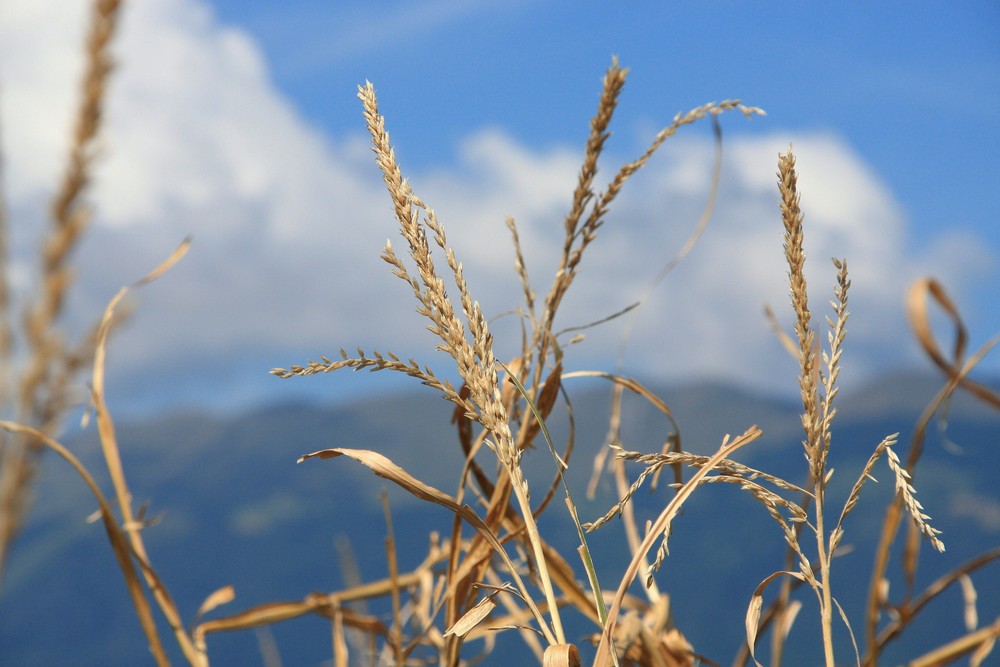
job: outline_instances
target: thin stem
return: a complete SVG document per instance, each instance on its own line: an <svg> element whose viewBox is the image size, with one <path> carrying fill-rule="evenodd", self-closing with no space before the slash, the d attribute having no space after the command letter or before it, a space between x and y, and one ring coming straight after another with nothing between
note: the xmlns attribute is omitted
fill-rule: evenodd
<svg viewBox="0 0 1000 667"><path fill-rule="evenodd" d="M830 555L826 550L826 540L824 524L825 481L821 480L816 480L814 492L815 496L816 534L822 596L821 607L822 634L823 638L825 663L829 667L835 667L832 634L832 605Z"/></svg>

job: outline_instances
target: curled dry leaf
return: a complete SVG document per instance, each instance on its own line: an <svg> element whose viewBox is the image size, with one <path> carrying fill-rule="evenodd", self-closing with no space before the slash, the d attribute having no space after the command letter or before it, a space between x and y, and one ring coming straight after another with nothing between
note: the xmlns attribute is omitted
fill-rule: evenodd
<svg viewBox="0 0 1000 667"><path fill-rule="evenodd" d="M968 335L960 314L941 284L933 278L925 278L914 282L907 293L906 302L907 315L914 333L925 352L936 365L951 378L959 380L959 384L975 396L1000 410L1000 395L982 385L967 379L961 373ZM932 298L952 320L955 330L955 346L953 352L954 362L949 362L942 352L931 327L928 304L928 296Z"/></svg>
<svg viewBox="0 0 1000 667"><path fill-rule="evenodd" d="M496 603L494 599L495 595L491 595L482 599L474 606L470 609L444 633L444 636L453 635L463 637L485 619L492 611L496 607Z"/></svg>
<svg viewBox="0 0 1000 667"><path fill-rule="evenodd" d="M543 661L543 667L580 667L581 663L578 651L575 645L571 644L560 644L547 647L544 654Z"/></svg>
<svg viewBox="0 0 1000 667"><path fill-rule="evenodd" d="M805 576L798 572L788 571L779 571L770 575L761 582L754 591L749 604L745 620L747 642L751 657L758 667L762 667L760 662L755 659L755 646L761 610L763 605L763 592L772 581L784 575L790 576L805 582Z"/></svg>
<svg viewBox="0 0 1000 667"><path fill-rule="evenodd" d="M388 458L374 451L343 448L335 448L315 452L304 455L298 459L299 463L312 458L328 459L345 456L361 463L372 470L375 474L400 486L413 495L423 500L446 507L457 513L464 515L463 508L454 498L447 494L418 480Z"/></svg>

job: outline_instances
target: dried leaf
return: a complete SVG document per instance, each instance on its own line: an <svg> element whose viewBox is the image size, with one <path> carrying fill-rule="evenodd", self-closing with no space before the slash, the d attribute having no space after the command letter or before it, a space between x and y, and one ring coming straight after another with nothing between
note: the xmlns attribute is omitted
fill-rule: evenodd
<svg viewBox="0 0 1000 667"><path fill-rule="evenodd" d="M962 591L964 606L964 612L963 616L966 630L971 631L975 630L978 626L977 601L977 594L971 578L966 574L962 574L957 578Z"/></svg>
<svg viewBox="0 0 1000 667"><path fill-rule="evenodd" d="M306 454L298 459L299 463L312 458L329 459L341 456L346 456L370 468L375 474L400 486L413 495L423 500L446 507L456 513L463 514L463 507L451 496L418 480L382 454L369 450L360 450L344 448L334 448Z"/></svg>
<svg viewBox="0 0 1000 667"><path fill-rule="evenodd" d="M550 646L546 648L543 659L543 667L580 667L581 663L577 648L572 644L561 644Z"/></svg>
<svg viewBox="0 0 1000 667"><path fill-rule="evenodd" d="M452 635L463 637L485 619L492 611L497 606L493 594L482 599L474 606L470 609L443 634L446 636Z"/></svg>
<svg viewBox="0 0 1000 667"><path fill-rule="evenodd" d="M606 379L616 384L628 389L645 398L669 419L676 426L672 413L668 406L661 399L640 383L633 379L598 371L574 371L576 372L567 373L562 376L562 380L581 377L596 377Z"/></svg>
<svg viewBox="0 0 1000 667"><path fill-rule="evenodd" d="M467 457L472 449L473 437L473 423L466 413L466 409L460 405L456 405L453 411L451 422L456 425L459 441ZM469 399L471 392L467 384L463 383L459 391L459 397L464 401Z"/></svg>
<svg viewBox="0 0 1000 667"><path fill-rule="evenodd" d="M95 412L102 451L117 498L128 543L141 567L141 571L154 599L163 613L184 655L192 664L201 665L207 661L203 653L198 650L185 630L179 610L149 564L141 534L141 525L134 520L130 496L117 442L114 423L105 401L105 366L107 341L115 319L115 310L130 289L140 287L154 280L168 270L185 255L192 241L187 237L169 257L143 278L129 287L122 287L106 306L98 330L94 353L91 390L91 397Z"/></svg>
<svg viewBox="0 0 1000 667"><path fill-rule="evenodd" d="M215 591L207 597L200 607L197 613L198 618L220 606L229 603L235 599L235 591L233 585L227 585Z"/></svg>
<svg viewBox="0 0 1000 667"><path fill-rule="evenodd" d="M760 614L763 604L763 592L771 582L783 575L791 576L805 583L806 579L801 573L790 571L778 571L765 578L756 588L749 603L745 619L745 624L747 643L751 657L758 667L762 667L760 662L755 659L755 645L759 624Z"/></svg>
<svg viewBox="0 0 1000 667"><path fill-rule="evenodd" d="M940 283L932 278L924 278L914 282L907 293L906 302L907 315L914 333L925 352L938 367L954 380L959 378L959 384L975 396L1000 410L1000 395L985 387L962 376L961 372L968 336L965 326L956 307ZM931 327L928 305L928 296L932 297L951 319L955 329L955 344L953 352L953 362L949 362L941 351Z"/></svg>

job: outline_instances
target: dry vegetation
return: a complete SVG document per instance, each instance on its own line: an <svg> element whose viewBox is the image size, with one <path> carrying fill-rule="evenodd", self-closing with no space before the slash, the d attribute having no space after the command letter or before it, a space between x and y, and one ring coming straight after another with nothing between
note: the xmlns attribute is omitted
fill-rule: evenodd
<svg viewBox="0 0 1000 667"><path fill-rule="evenodd" d="M639 382L612 372L566 371L566 336L553 329L561 305L622 186L681 127L708 118L721 148L718 116L735 109L750 118L763 112L735 101L708 104L674 117L639 158L620 167L603 189L596 184L597 168L627 73L615 61L607 72L564 227L564 242L551 285L539 301L523 260L515 220L507 219L523 293L521 353L505 363L495 359L491 331L435 212L413 192L396 160L372 84L359 88L364 116L404 243L402 254L387 242L381 257L413 293L417 308L462 380L457 387L417 361L379 352L347 354L271 372L285 378L350 369L389 370L412 376L453 402L458 456L466 462L449 493L429 486L376 451L337 448L303 455L304 459L350 458L423 500L449 509L455 517L447 535L433 535L424 561L411 571L400 571L389 521L389 570L384 579L291 602L275 602L205 621L201 617L235 597L228 586L210 594L188 625L158 576L143 541L144 517L134 509L119 456L112 417L104 400L104 352L124 290L109 304L93 333L76 346L67 345L59 328L61 306L71 285L68 259L90 216L84 200L110 67L107 51L118 11L117 1L96 1L87 49L89 63L67 174L54 200L52 229L43 252L38 293L21 332L27 354L13 395L6 397L16 418L3 422L3 467L0 476L0 560L7 553L28 509L35 465L41 452L51 450L75 467L99 503L100 515L156 663L169 662L154 617L159 610L191 665L209 665L208 635L263 626L311 613L329 619L334 665L348 665L348 637L367 637L368 650L352 654L356 663L468 665L469 653L487 655L499 641L524 641L545 666L579 665L579 649L567 638L562 617L571 607L593 622L594 664L677 666L713 663L673 625L668 595L654 577L664 561L672 522L687 499L703 484L733 483L766 510L784 534L789 559L759 584L746 605L746 646L733 665L757 662L755 647L768 635L768 663L778 666L806 590L816 599L826 663L877 665L884 646L901 636L918 613L942 591L1000 556L1000 549L979 556L920 592L913 590L921 538L937 550L945 549L912 486L927 426L938 409L960 388L999 409L1000 398L967 377L993 343L966 357L964 325L942 286L930 279L914 284L907 301L916 337L946 378L943 388L922 416L904 462L895 434L886 434L861 470L837 472L857 476L846 499L828 496L841 352L847 332L849 281L847 260L835 260L834 306L824 335L814 325L804 274L804 227L792 150L778 157L778 183L794 328L789 337L774 320L779 338L799 364L805 468L798 484L736 462L732 455L765 435L753 424L735 438L721 433L716 453L702 457L681 450L678 426L659 453L629 452L620 447L621 403L625 389L643 398L674 423L669 407ZM596 469L612 477L621 501L592 523L582 523L563 473L571 463L573 436L556 446L545 424L554 410L572 411L565 381L586 376L605 378L613 388L609 432ZM866 617L848 620L841 610L831 580L832 562L866 482L884 457L897 486L874 557ZM74 455L55 439L73 379L88 365L92 366L90 399L114 489L109 498ZM979 628L972 621L967 634L911 661L912 665L942 665L964 655L981 665L1000 633L1000 622ZM586 535L620 516L631 561L624 573L604 570L590 558ZM632 506L635 490L667 469L674 489L655 522L638 526ZM578 554L558 552L538 528L542 513L568 511L579 535ZM894 602L885 595L890 553L905 522L903 569L910 589ZM953 319L959 341L950 358L941 352L929 325L930 299ZM555 470L551 486L530 493L524 471L526 455ZM391 618L356 613L349 603L374 596L391 599ZM842 622L855 640L856 655L834 657L833 631ZM10 317L4 317L0 337L6 369L14 368ZM687 244L660 274L658 281L686 254L709 219L712 201ZM155 278L185 253L186 243L144 281ZM626 477L627 460L643 466L634 482ZM9 316L6 282L0 282L0 304ZM717 151L713 197L721 154Z"/></svg>

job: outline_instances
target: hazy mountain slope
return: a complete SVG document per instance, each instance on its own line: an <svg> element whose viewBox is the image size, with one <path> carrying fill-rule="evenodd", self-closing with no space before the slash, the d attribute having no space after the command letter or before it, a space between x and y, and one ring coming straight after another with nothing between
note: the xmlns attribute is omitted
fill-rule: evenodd
<svg viewBox="0 0 1000 667"><path fill-rule="evenodd" d="M387 484L350 460L295 462L302 453L333 446L377 449L428 483L452 491L460 465L448 404L428 391L380 398L334 408L294 405L267 407L233 417L185 414L120 428L120 440L133 494L163 519L146 533L152 560L182 608L191 617L203 598L223 584L234 584L238 599L220 612L233 612L266 601L300 598L314 590L333 590L342 585L336 545L349 539L366 580L384 576L384 523L378 495ZM101 527L83 522L96 506L65 464L51 457L46 462L31 523L15 550L0 601L0 661L4 664L108 664L110 656L122 664L145 664L149 657ZM762 509L732 489L707 488L695 495L675 525L670 556L658 580L673 596L677 622L696 646L726 664L741 640L744 609L755 584L782 565L783 538ZM917 472L919 495L950 549L942 557L924 551L921 580L929 580L976 553L1000 544L1000 495L992 478L1000 462L1000 418L965 398L952 405L946 436L931 428L926 456ZM738 433L754 422L764 427L765 437L742 451L741 460L800 482L802 477L801 435L795 404L716 384L694 383L660 390L681 427L684 447L701 453L714 450L725 433ZM902 431L900 453L905 452L915 419L940 383L932 378L890 377L843 398L834 438L835 490L846 492L874 445L887 433ZM855 615L863 598L882 507L892 490L891 475L883 465L874 474L879 478L849 522L847 540L858 547L835 571L841 603ZM570 388L578 438L569 476L585 519L604 512L612 501L607 484L592 503L582 499L593 456L605 438L609 387L587 384ZM406 546L403 566L420 561L430 529L448 530L451 516L439 508L426 507L390 488L398 543ZM319 664L329 656L329 629L320 619L310 619L274 627L285 664ZM624 406L624 445L632 450L657 451L667 432L668 422L631 396ZM210 637L210 651L217 664L260 664L256 636L250 632ZM596 560L609 587L628 558L614 523L592 537ZM958 593L945 600L931 621L934 639L961 633ZM1000 614L1000 577L996 566L979 576L983 622ZM541 494L553 471L546 452L532 452L526 460L534 494ZM665 487L651 495L642 490L636 499L642 517L653 518L669 495ZM800 624L804 665L811 663L811 604L805 595ZM93 433L73 439L73 447L96 471L99 461ZM557 506L546 525L572 554L572 537ZM908 639L911 652L931 640L917 632ZM555 434L566 433L565 418L552 418ZM592 629L581 624L573 627L580 635Z"/></svg>

